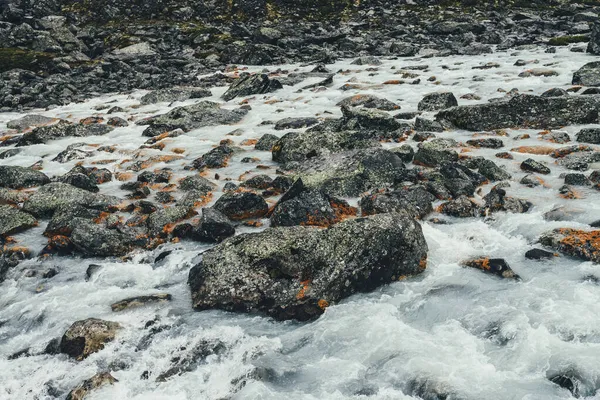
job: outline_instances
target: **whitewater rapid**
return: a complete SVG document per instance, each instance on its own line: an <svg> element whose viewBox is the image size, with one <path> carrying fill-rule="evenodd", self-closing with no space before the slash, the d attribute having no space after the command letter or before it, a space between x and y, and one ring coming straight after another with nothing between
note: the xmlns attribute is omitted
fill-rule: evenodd
<svg viewBox="0 0 600 400"><path fill-rule="evenodd" d="M600 192L590 188L577 188L583 198L569 201L558 196L565 168L550 163L551 174L544 177L548 187L527 188L518 182L526 174L518 169L525 158L548 161L550 157L514 153L514 161L495 158L494 153L525 145L565 146L542 140L536 130L507 130L503 150L481 149L472 152L505 166L513 176L508 194L531 201L535 207L526 214L497 213L487 220L443 218L448 224L421 223L429 248L428 268L421 276L382 287L371 293L355 295L331 307L318 320L309 323L277 322L266 317L213 311L193 312L186 275L208 246L193 242L169 243L153 251L133 254L128 260L61 257L28 260L11 270L0 288L0 399L62 399L70 390L99 371L109 371L119 381L89 394L88 399L274 399L301 400L333 399L419 399L408 394L423 386L449 395L446 399L529 400L574 398L571 393L548 380L553 374L575 369L582 377L581 393L594 399L600 380L600 265L560 256L548 261L530 261L524 257L541 233L559 227L585 228L600 218ZM376 72L345 60L326 66L332 71L349 71L335 76L333 86L325 91L297 91L303 86L323 79L314 77L271 94L252 96L250 114L239 125L201 128L172 139L168 147L186 148L185 159L166 165L185 177L182 167L227 137L238 143L270 133L284 135L261 122L301 116L340 117L337 101L354 94L374 94L402 105L401 112L416 111L417 103L428 92L451 90L463 105L484 102L516 87L522 93L540 94L553 87L569 88L573 72L596 57L559 48L553 55L538 47L478 56L459 56L419 59L383 59ZM144 127L131 124L101 137L69 138L23 148L21 153L0 163L27 166L44 159L44 172L51 176L67 173L78 160L63 164L49 161L72 143L115 145L120 151L110 155L95 153L84 163L115 157L114 168L137 153L147 138L141 136ZM125 328L101 351L78 363L64 355L40 355L50 340L61 336L74 321L92 317L120 322ZM35 113L74 120L94 115L101 104L117 105L127 110L115 116L140 118L167 111L177 105L193 104L193 100L131 108L145 92L101 97L82 103ZM218 183L264 173L276 176L269 153L250 149L233 157ZM198 362L193 369L156 383L155 377L171 367L173 357L183 356L196 345L223 342L223 350ZM461 260L482 255L504 258L523 279L519 282L509 281L459 266ZM171 293L174 301L115 313L109 305L124 298L161 292ZM383 85L386 80L399 79L398 70L417 65L429 65L428 71L411 70L420 75L421 84ZM42 225L15 237L20 243L38 251L45 245ZM566 221L546 221L543 214L563 205L573 217ZM547 77L518 77L527 68L554 69L558 75ZM436 135L464 142L473 137L470 131L447 131ZM26 277L28 270L43 271L55 267L59 273L52 278ZM117 180L100 186L102 193L124 195ZM255 165L239 162L244 157L258 157L269 169L255 170ZM21 117L21 113L0 113L0 132L8 121ZM364 86L361 90L338 90L349 80ZM9 356L28 347L33 355L9 360ZM281 66L283 70L310 71L314 66ZM88 280L85 273L91 263L102 266ZM572 139L582 126L563 127ZM459 99L469 92L481 96L479 101ZM522 67L513 65L520 59L540 62ZM471 69L489 62L499 63L498 68ZM213 101L225 91L226 87L213 89ZM167 250L172 252L157 263L155 257ZM225 108L236 108L240 100L233 100ZM241 136L226 136L239 127ZM512 139L527 133L530 139ZM439 83L426 81L432 75ZM253 231L246 226L237 232ZM148 339L151 329L159 331Z"/></svg>

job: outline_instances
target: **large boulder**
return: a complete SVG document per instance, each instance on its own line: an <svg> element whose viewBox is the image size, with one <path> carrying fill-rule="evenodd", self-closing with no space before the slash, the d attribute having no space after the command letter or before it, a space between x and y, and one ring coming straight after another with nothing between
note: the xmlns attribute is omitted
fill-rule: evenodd
<svg viewBox="0 0 600 400"><path fill-rule="evenodd" d="M168 88L164 89L159 89L148 93L141 98L140 101L142 105L147 105L162 102L184 101L190 99L202 98L211 96L211 90L199 88Z"/></svg>
<svg viewBox="0 0 600 400"><path fill-rule="evenodd" d="M221 109L218 103L206 101L202 101L192 105L175 108L167 113L149 118L142 122L149 125L144 131L142 135L151 137L159 135L165 132L172 131L176 129L180 129L186 132L199 128L207 126L220 125L227 125L237 123L246 115L248 111L244 109L227 110Z"/></svg>
<svg viewBox="0 0 600 400"><path fill-rule="evenodd" d="M418 111L436 111L445 109L459 105L456 98L451 92L441 92L439 93L434 93L426 94L423 99L419 102L418 107Z"/></svg>
<svg viewBox="0 0 600 400"><path fill-rule="evenodd" d="M325 156L315 157L300 163L288 163L286 166L288 174L295 178L301 178L305 186L312 189L319 189L331 196L351 197L356 196L373 189L388 187L406 178L407 171L399 156L395 153L381 148L371 148L355 150L332 154Z"/></svg>
<svg viewBox="0 0 600 400"><path fill-rule="evenodd" d="M587 128L579 131L576 136L576 140L579 142L593 144L600 144L600 128Z"/></svg>
<svg viewBox="0 0 600 400"><path fill-rule="evenodd" d="M43 173L34 169L17 166L0 166L0 187L3 187L15 189L20 189L44 185L50 183L50 178Z"/></svg>
<svg viewBox="0 0 600 400"><path fill-rule="evenodd" d="M520 128L549 129L562 127L568 125L597 123L599 119L598 115L600 108L600 95L558 97L543 97L525 94L520 94L505 100L491 103L466 106L460 106L440 111L435 118L444 124L453 126L460 129L475 131L509 128Z"/></svg>
<svg viewBox="0 0 600 400"><path fill-rule="evenodd" d="M108 125L94 123L92 124L80 123L74 124L67 121L61 121L58 123L53 125L41 126L36 128L31 131L24 134L20 139L17 145L22 146L45 143L50 140L59 139L67 137L80 137L99 136L104 135L115 129Z"/></svg>
<svg viewBox="0 0 600 400"><path fill-rule="evenodd" d="M592 25L592 29L590 37L590 42L588 43L587 52L590 53L597 55L600 55L600 25L597 21Z"/></svg>
<svg viewBox="0 0 600 400"><path fill-rule="evenodd" d="M125 256L132 248L133 238L118 231L95 223L92 221L84 219L78 219L71 233L71 242L79 252L87 256L107 257L114 256Z"/></svg>
<svg viewBox="0 0 600 400"><path fill-rule="evenodd" d="M197 310L216 308L230 311L247 312L261 312L280 320L290 319L309 320L322 314L327 306L357 292L365 292L407 276L421 273L426 265L427 246L420 227L411 216L403 212L376 215L371 217L347 220L327 229L300 226L274 228L258 233L240 235L229 239L204 253L201 263L190 270L189 283L191 288L193 307Z"/></svg>
<svg viewBox="0 0 600 400"><path fill-rule="evenodd" d="M576 71L573 75L572 83L575 85L591 86L593 87L600 86L600 61L595 61L586 64Z"/></svg>
<svg viewBox="0 0 600 400"><path fill-rule="evenodd" d="M115 339L117 331L122 327L117 322L107 321L94 318L89 319L78 321L72 324L62 337L60 344L60 352L78 360L82 360L86 358L91 354L103 349L105 344Z"/></svg>
<svg viewBox="0 0 600 400"><path fill-rule="evenodd" d="M438 138L428 142L419 144L418 149L414 156L413 163L417 165L432 167L438 166L444 162L453 162L458 160L458 154L455 150L451 149L459 144L452 139Z"/></svg>
<svg viewBox="0 0 600 400"><path fill-rule="evenodd" d="M248 75L239 79L231 85L227 91L221 97L223 100L228 101L241 96L248 96L254 94L263 94L276 91L284 86L276 79L271 79L265 74L257 74L255 75Z"/></svg>
<svg viewBox="0 0 600 400"><path fill-rule="evenodd" d="M16 120L12 120L7 123L7 129L15 129L19 131L23 131L30 127L34 127L49 124L55 120L54 118L33 114L29 114Z"/></svg>
<svg viewBox="0 0 600 400"><path fill-rule="evenodd" d="M197 240L205 242L220 242L235 234L235 227L225 215L219 211L213 208L203 208L200 223L192 232L192 237Z"/></svg>
<svg viewBox="0 0 600 400"><path fill-rule="evenodd" d="M253 218L263 218L268 212L268 205L262 197L252 192L232 192L223 194L216 202L214 205L214 209L215 209L230 219L235 221Z"/></svg>

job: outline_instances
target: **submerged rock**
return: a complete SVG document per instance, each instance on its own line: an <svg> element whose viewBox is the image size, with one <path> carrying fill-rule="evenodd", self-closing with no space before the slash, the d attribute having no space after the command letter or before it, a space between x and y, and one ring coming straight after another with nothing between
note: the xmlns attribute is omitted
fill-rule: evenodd
<svg viewBox="0 0 600 400"><path fill-rule="evenodd" d="M104 135L112 131L114 128L110 126L96 123L91 124L81 123L74 124L66 121L62 121L54 125L42 126L24 134L19 141L17 145L22 146L45 143L50 140L58 139L66 137L80 137L99 136Z"/></svg>
<svg viewBox="0 0 600 400"><path fill-rule="evenodd" d="M437 114L436 119L441 122L462 129L474 131L508 128L551 129L576 124L590 124L599 122L598 111L600 107L600 96L595 95L585 96L551 97L543 97L525 94L519 94L504 100L487 104L460 106L441 111Z"/></svg>
<svg viewBox="0 0 600 400"><path fill-rule="evenodd" d="M383 284L392 282L405 276L421 273L425 265L427 246L420 227L407 213L391 213L345 221L326 229L299 226L274 228L256 234L243 234L229 239L204 253L202 262L190 271L189 282L192 292L193 307L197 310L214 308L242 312L263 312L277 319L309 320L320 315L329 304L336 302L356 292L370 291Z"/></svg>
<svg viewBox="0 0 600 400"><path fill-rule="evenodd" d="M50 183L50 178L43 173L34 169L17 166L4 166L0 165L0 187L4 187L14 189L20 189L44 185Z"/></svg>
<svg viewBox="0 0 600 400"><path fill-rule="evenodd" d="M600 230L587 231L583 230L567 228L558 228L544 234L539 239L540 243L570 256L585 260L592 261L596 263L600 263Z"/></svg>
<svg viewBox="0 0 600 400"><path fill-rule="evenodd" d="M91 354L99 351L103 349L105 344L113 340L116 336L117 331L121 328L121 325L115 322L102 320L94 318L78 321L72 324L62 337L60 344L60 351L79 361L85 359Z"/></svg>
<svg viewBox="0 0 600 400"><path fill-rule="evenodd" d="M505 278L520 280L520 276L515 273L504 259L497 259L485 257L464 261L463 266L479 269L484 272L496 275Z"/></svg>
<svg viewBox="0 0 600 400"><path fill-rule="evenodd" d="M122 300L112 304L111 308L113 312L117 312L122 311L128 309L139 307L145 305L149 303L158 303L170 301L172 298L171 294L163 293L150 295L133 297Z"/></svg>
<svg viewBox="0 0 600 400"><path fill-rule="evenodd" d="M90 378L84 381L74 389L70 391L65 400L82 400L92 391L103 386L107 385L111 385L116 382L119 382L110 373L106 372L102 372L97 374Z"/></svg>

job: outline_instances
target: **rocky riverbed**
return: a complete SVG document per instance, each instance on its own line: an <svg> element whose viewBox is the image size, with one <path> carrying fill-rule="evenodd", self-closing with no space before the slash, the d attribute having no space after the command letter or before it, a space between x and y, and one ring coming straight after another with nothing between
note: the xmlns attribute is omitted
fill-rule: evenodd
<svg viewBox="0 0 600 400"><path fill-rule="evenodd" d="M424 15L425 4L403 5L402 17L374 2L345 6L344 20L313 23L346 28L357 19L403 18L413 22L412 31L368 25L307 47L316 53L297 53L283 22L295 8L280 6L274 20L271 9L245 0L222 13L254 4L263 27L245 42L253 56L288 48L285 58L242 60L224 58L231 48L201 62L202 68L171 68L156 62L167 53L166 40L184 40L168 31L157 41L144 37L132 45L100 50L95 62L104 72L89 90L79 90L79 79L90 81L91 69L42 73L35 68L6 71L0 124L0 398L135 399L539 399L595 398L599 389L600 323L596 317L600 309L600 63L596 54L600 46L593 5L568 5L537 9L479 9L458 17L459 7L445 7L437 29ZM58 7L54 18L22 2L12 2L4 11L6 35L33 19L36 41L47 31L68 31L83 43L101 33L80 36L79 29L90 21L83 4ZM237 24L216 17L217 3L205 2L213 29L232 29ZM117 8L109 1L96 18L109 30ZM412 39L410 52L386 41L391 31ZM124 75L111 68L160 66L147 81L137 68ZM132 2L132 21L152 11ZM373 43L377 36L355 39L370 30L380 33L381 52ZM54 56L88 49L73 49L60 42ZM47 83L72 82L72 95ZM182 4L159 12L181 15ZM40 92L15 91L20 84ZM327 49L332 58L312 57ZM302 41L316 35L305 30Z"/></svg>

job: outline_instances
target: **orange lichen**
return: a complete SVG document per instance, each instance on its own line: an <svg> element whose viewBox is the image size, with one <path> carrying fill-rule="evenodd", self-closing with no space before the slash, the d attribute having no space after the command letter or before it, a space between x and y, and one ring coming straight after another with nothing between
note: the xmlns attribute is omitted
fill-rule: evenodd
<svg viewBox="0 0 600 400"><path fill-rule="evenodd" d="M590 146L584 145L579 145L575 146L572 146L561 148L555 150L550 153L550 156L554 158L562 158L572 153L582 151L586 151L593 150Z"/></svg>
<svg viewBox="0 0 600 400"><path fill-rule="evenodd" d="M396 85L405 83L404 81L400 80L389 80L382 83L385 85Z"/></svg>
<svg viewBox="0 0 600 400"><path fill-rule="evenodd" d="M108 218L111 214L107 212L101 212L99 216L93 220L95 222L93 223L99 224L101 223Z"/></svg>
<svg viewBox="0 0 600 400"><path fill-rule="evenodd" d="M419 263L419 267L422 269L426 269L427 267L427 256L426 256L422 258Z"/></svg>
<svg viewBox="0 0 600 400"><path fill-rule="evenodd" d="M305 298L305 294L308 289L311 282L310 280L306 280L301 282L302 287L298 293L297 292L296 298L299 300L301 300Z"/></svg>
<svg viewBox="0 0 600 400"><path fill-rule="evenodd" d="M542 146L522 146L515 148L511 149L511 151L522 153L532 154L539 155L548 155L554 152L554 150L552 147Z"/></svg>
<svg viewBox="0 0 600 400"><path fill-rule="evenodd" d="M465 263L467 266L477 268L483 270L489 271L491 269L490 262L488 257L483 257L485 258L474 259L469 261Z"/></svg>
<svg viewBox="0 0 600 400"><path fill-rule="evenodd" d="M245 146L251 146L255 145L258 141L257 139L244 139L240 144L240 145Z"/></svg>
<svg viewBox="0 0 600 400"><path fill-rule="evenodd" d="M356 217L358 213L358 209L354 207L348 205L347 203L339 202L333 200L329 202L335 213L335 223L339 222L351 217Z"/></svg>
<svg viewBox="0 0 600 400"><path fill-rule="evenodd" d="M181 154L185 153L185 149L181 148L173 148L171 151L176 154Z"/></svg>
<svg viewBox="0 0 600 400"><path fill-rule="evenodd" d="M120 181L126 181L132 179L134 176L134 174L129 172L118 172L116 173L115 174L115 178Z"/></svg>
<svg viewBox="0 0 600 400"><path fill-rule="evenodd" d="M323 299L320 299L317 303L318 307L324 310L329 306L329 302Z"/></svg>
<svg viewBox="0 0 600 400"><path fill-rule="evenodd" d="M257 220L253 220L249 221L245 221L244 224L245 226L254 227L262 227L263 225L263 223L261 221Z"/></svg>
<svg viewBox="0 0 600 400"><path fill-rule="evenodd" d="M201 207L207 204L211 201L213 197L213 193L211 192L207 194L200 197L200 199L194 202L194 207Z"/></svg>

